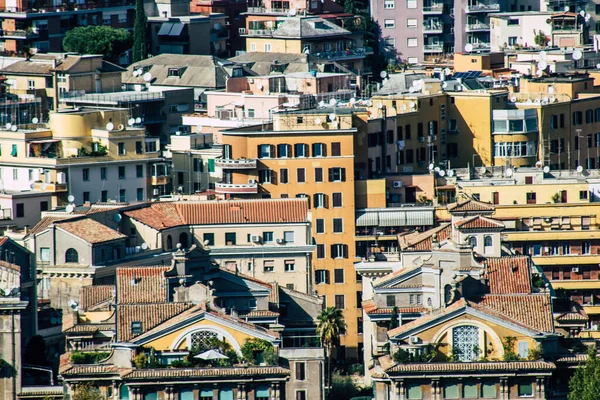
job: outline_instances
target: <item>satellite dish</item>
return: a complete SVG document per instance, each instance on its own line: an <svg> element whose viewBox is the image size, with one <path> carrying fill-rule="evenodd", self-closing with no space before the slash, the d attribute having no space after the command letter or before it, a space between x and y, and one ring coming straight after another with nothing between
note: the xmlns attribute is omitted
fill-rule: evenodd
<svg viewBox="0 0 600 400"><path fill-rule="evenodd" d="M480 174L484 174L488 171L487 170L485 166L481 166L479 169Z"/></svg>
<svg viewBox="0 0 600 400"><path fill-rule="evenodd" d="M5 126L6 130L10 130L12 126L12 125L11 123L7 123Z"/></svg>
<svg viewBox="0 0 600 400"><path fill-rule="evenodd" d="M416 103L411 101L409 104L409 105L411 109L415 109L416 107Z"/></svg>
<svg viewBox="0 0 600 400"><path fill-rule="evenodd" d="M36 117L35 117L32 119L32 123L35 124L39 123L39 119Z"/></svg>
<svg viewBox="0 0 600 400"><path fill-rule="evenodd" d="M137 117L135 120L135 121L136 124L140 124L142 122L142 118L141 117Z"/></svg>
<svg viewBox="0 0 600 400"><path fill-rule="evenodd" d="M535 165L536 165L537 168L541 168L543 165L542 161L537 161Z"/></svg>
<svg viewBox="0 0 600 400"><path fill-rule="evenodd" d="M44 191L47 189L47 185L46 183L42 183L40 186L40 188L43 192Z"/></svg>
<svg viewBox="0 0 600 400"><path fill-rule="evenodd" d="M548 47L552 47L553 46L553 42L551 41L550 40L547 44Z"/></svg>
<svg viewBox="0 0 600 400"><path fill-rule="evenodd" d="M584 10L581 10L579 13L579 14L581 17L585 17L586 13Z"/></svg>
<svg viewBox="0 0 600 400"><path fill-rule="evenodd" d="M16 125L12 125L10 129L12 132L16 132L18 130L18 126Z"/></svg>
<svg viewBox="0 0 600 400"><path fill-rule="evenodd" d="M585 19L587 20L591 19L591 14L587 13L585 15Z"/></svg>
<svg viewBox="0 0 600 400"><path fill-rule="evenodd" d="M542 69L538 69L536 72L536 76L541 77L543 76L543 71Z"/></svg>
<svg viewBox="0 0 600 400"><path fill-rule="evenodd" d="M106 130L111 131L114 129L114 124L110 122L106 124Z"/></svg>
<svg viewBox="0 0 600 400"><path fill-rule="evenodd" d="M440 170L440 168L439 167L435 167L434 170L437 174Z"/></svg>
<svg viewBox="0 0 600 400"><path fill-rule="evenodd" d="M332 107L333 106L337 105L337 100L333 98L331 99L330 99L329 103Z"/></svg>
<svg viewBox="0 0 600 400"><path fill-rule="evenodd" d="M324 101L320 101L318 104L319 107L322 108L325 106L325 102Z"/></svg>
<svg viewBox="0 0 600 400"><path fill-rule="evenodd" d="M135 120L134 118L130 118L128 121L128 125L131 126L133 126L135 124Z"/></svg>
<svg viewBox="0 0 600 400"><path fill-rule="evenodd" d="M430 163L428 167L429 171L430 171L434 170L435 166L433 163Z"/></svg>
<svg viewBox="0 0 600 400"><path fill-rule="evenodd" d="M546 105L550 103L546 100L542 100L541 103L542 105Z"/></svg>
<svg viewBox="0 0 600 400"><path fill-rule="evenodd" d="M582 51L580 50L575 50L572 54L572 59L576 61L581 59L583 55Z"/></svg>
<svg viewBox="0 0 600 400"><path fill-rule="evenodd" d="M383 108L383 104L382 102L378 102L377 107L378 109L382 109Z"/></svg>
<svg viewBox="0 0 600 400"><path fill-rule="evenodd" d="M35 182L31 181L29 186L31 190L34 190L36 186Z"/></svg>
<svg viewBox="0 0 600 400"><path fill-rule="evenodd" d="M539 104L541 103L541 99L540 98L536 98L534 101L535 104Z"/></svg>
<svg viewBox="0 0 600 400"><path fill-rule="evenodd" d="M407 108L405 104L401 104L400 109L402 112L406 111Z"/></svg>
<svg viewBox="0 0 600 400"><path fill-rule="evenodd" d="M69 195L68 198L67 198L70 203L73 203L75 199L76 198L72 195Z"/></svg>
<svg viewBox="0 0 600 400"><path fill-rule="evenodd" d="M68 213L72 213L74 210L75 209L73 205L70 204L66 206L66 212Z"/></svg>
<svg viewBox="0 0 600 400"><path fill-rule="evenodd" d="M332 126L335 128L339 127L338 126L338 121L333 121Z"/></svg>
<svg viewBox="0 0 600 400"><path fill-rule="evenodd" d="M544 102L548 103L549 100L548 97L544 96L542 99L542 103L544 103Z"/></svg>
<svg viewBox="0 0 600 400"><path fill-rule="evenodd" d="M442 170L441 170L438 172L439 176L444 177L446 175L446 171Z"/></svg>
<svg viewBox="0 0 600 400"><path fill-rule="evenodd" d="M442 85L442 88L446 89L448 85L446 81L443 81L441 87Z"/></svg>
<svg viewBox="0 0 600 400"><path fill-rule="evenodd" d="M518 99L514 96L512 96L510 100L512 103L515 103L517 100Z"/></svg>
<svg viewBox="0 0 600 400"><path fill-rule="evenodd" d="M580 164L576 169L577 172L579 173L583 172L583 168Z"/></svg>
<svg viewBox="0 0 600 400"><path fill-rule="evenodd" d="M336 118L337 117L335 113L330 113L328 117L329 117L330 121L334 121Z"/></svg>
<svg viewBox="0 0 600 400"><path fill-rule="evenodd" d="M465 51L469 53L473 51L473 45L469 43L465 45Z"/></svg>
<svg viewBox="0 0 600 400"><path fill-rule="evenodd" d="M505 175L509 177L511 177L512 176L514 171L510 168L507 168L505 171Z"/></svg>
<svg viewBox="0 0 600 400"><path fill-rule="evenodd" d="M549 173L550 171L550 167L548 166L544 166L543 168L543 172L545 173Z"/></svg>
<svg viewBox="0 0 600 400"><path fill-rule="evenodd" d="M543 70L544 70L548 67L548 63L544 60L540 60L538 63L538 69Z"/></svg>
<svg viewBox="0 0 600 400"><path fill-rule="evenodd" d="M257 84L257 89L260 90L262 90L263 89L263 85L260 83Z"/></svg>
<svg viewBox="0 0 600 400"><path fill-rule="evenodd" d="M539 56L540 60L546 60L547 58L547 53L544 51L540 51Z"/></svg>
<svg viewBox="0 0 600 400"><path fill-rule="evenodd" d="M380 72L380 76L382 79L386 78L388 74L386 74L388 73L384 70Z"/></svg>
<svg viewBox="0 0 600 400"><path fill-rule="evenodd" d="M321 120L318 116L315 120L315 124L318 125L322 124L321 123Z"/></svg>
<svg viewBox="0 0 600 400"><path fill-rule="evenodd" d="M142 243L141 247L143 250L147 250L148 248L148 244L146 243Z"/></svg>
<svg viewBox="0 0 600 400"><path fill-rule="evenodd" d="M150 82L152 79L152 74L150 72L146 72L143 76L144 81L146 82Z"/></svg>
<svg viewBox="0 0 600 400"><path fill-rule="evenodd" d="M350 102L351 105L354 105L356 103L356 99L354 98L355 97L351 98L349 102Z"/></svg>
<svg viewBox="0 0 600 400"><path fill-rule="evenodd" d="M569 12L570 11L570 7L569 6L565 6L564 9L565 12Z"/></svg>
<svg viewBox="0 0 600 400"><path fill-rule="evenodd" d="M114 221L118 223L121 222L122 218L121 214L117 213L113 216Z"/></svg>
<svg viewBox="0 0 600 400"><path fill-rule="evenodd" d="M451 69L447 67L446 67L444 71L444 72L446 75L450 75L451 73Z"/></svg>
<svg viewBox="0 0 600 400"><path fill-rule="evenodd" d="M448 170L447 173L449 177L453 177L455 175L455 171L453 170Z"/></svg>

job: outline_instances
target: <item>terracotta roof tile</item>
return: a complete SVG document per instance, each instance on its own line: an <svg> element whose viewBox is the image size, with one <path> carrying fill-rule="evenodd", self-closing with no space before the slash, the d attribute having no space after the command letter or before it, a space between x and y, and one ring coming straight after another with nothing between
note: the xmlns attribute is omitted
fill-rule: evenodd
<svg viewBox="0 0 600 400"><path fill-rule="evenodd" d="M271 290L269 294L269 300L268 298L269 303L278 304L279 304L279 286L277 282L272 282L271 284L270 282Z"/></svg>
<svg viewBox="0 0 600 400"><path fill-rule="evenodd" d="M554 360L557 363L568 363L570 364L585 363L588 358L587 354L583 353L581 354L567 354L561 355Z"/></svg>
<svg viewBox="0 0 600 400"><path fill-rule="evenodd" d="M142 335L132 333L132 322L141 322L142 332L143 333L193 307L193 304L181 303L163 303L161 304L151 304L117 305L117 314L118 340L126 342L136 337Z"/></svg>
<svg viewBox="0 0 600 400"><path fill-rule="evenodd" d="M508 371L513 372L529 370L536 370L553 371L556 367L553 363L542 361L518 361L516 362L472 362L450 363L420 363L398 364L386 370L388 374L393 375L399 373L423 373L466 372L499 371Z"/></svg>
<svg viewBox="0 0 600 400"><path fill-rule="evenodd" d="M91 244L97 244L127 238L127 236L101 223L89 218L85 218L72 221L61 222L57 223L58 227Z"/></svg>
<svg viewBox="0 0 600 400"><path fill-rule="evenodd" d="M244 314L240 314L240 317L245 318L250 318L269 317L278 317L280 313L267 310L254 310Z"/></svg>
<svg viewBox="0 0 600 400"><path fill-rule="evenodd" d="M85 286L81 288L81 303L80 305L83 310L86 310L101 303L105 302L113 297L113 290L115 290L115 285L96 285L94 286Z"/></svg>
<svg viewBox="0 0 600 400"><path fill-rule="evenodd" d="M10 239L7 237L1 237L0 240L0 246L2 246Z"/></svg>
<svg viewBox="0 0 600 400"><path fill-rule="evenodd" d="M493 257L487 258L483 261L487 266L487 277L489 280L490 293L495 294L504 294L531 293L532 289L530 269L530 261L528 256L504 256L502 257Z"/></svg>
<svg viewBox="0 0 600 400"><path fill-rule="evenodd" d="M446 240L451 237L452 233L452 227L450 223L445 223L440 226L414 236L409 239L402 250L406 252L411 251L432 251L432 245L433 241L432 239L434 234L437 234L437 240L440 242Z"/></svg>
<svg viewBox="0 0 600 400"><path fill-rule="evenodd" d="M115 324L79 324L65 330L62 332L66 334L87 333L94 333L100 331L115 331Z"/></svg>
<svg viewBox="0 0 600 400"><path fill-rule="evenodd" d="M255 367L243 368L239 367L227 368L172 368L150 369L137 369L123 375L123 377L129 381L134 380L157 379L180 378L220 378L218 377L229 378L259 376L289 376L291 371L285 368L276 366L277 367Z"/></svg>
<svg viewBox="0 0 600 400"><path fill-rule="evenodd" d="M44 217L30 230L28 235L34 235L42 232L48 228L52 224L56 222L71 218L78 217L77 215L64 215L62 216L48 216Z"/></svg>
<svg viewBox="0 0 600 400"><path fill-rule="evenodd" d="M307 221L308 213L308 202L304 199L274 199L266 200L236 200L192 202L168 202L154 203L147 207L125 212L127 216L155 229L159 230L182 225L244 224L249 223L301 223Z"/></svg>
<svg viewBox="0 0 600 400"><path fill-rule="evenodd" d="M157 303L161 303L167 301L166 283L164 276L164 272L170 270L171 266L145 266L143 267L124 267L118 268L116 273L117 287L117 300L119 304Z"/></svg>
<svg viewBox="0 0 600 400"><path fill-rule="evenodd" d="M119 374L119 368L113 365L79 365L71 364L64 367L59 373L63 376L84 375L94 375Z"/></svg>
<svg viewBox="0 0 600 400"><path fill-rule="evenodd" d="M434 320L440 316L454 311L467 306L467 302L462 298L456 302L452 304L444 309L438 309L413 321L407 323L396 328L392 329L388 331L388 337L394 337L400 335L426 323Z"/></svg>
<svg viewBox="0 0 600 400"><path fill-rule="evenodd" d="M6 261L0 260L0 267L6 268L17 272L20 272L20 268L21 268L19 265L13 264Z"/></svg>
<svg viewBox="0 0 600 400"><path fill-rule="evenodd" d="M424 313L428 311L428 309L424 307L399 307L398 310L399 313ZM387 315L392 313L393 308L374 308L366 311L368 315Z"/></svg>
<svg viewBox="0 0 600 400"><path fill-rule="evenodd" d="M386 287L392 288L396 288L400 289L405 288L435 288L433 287L435 286L431 285L416 283L399 283L401 284L391 285L390 285Z"/></svg>
<svg viewBox="0 0 600 400"><path fill-rule="evenodd" d="M455 226L461 230L470 229L502 229L506 226L502 222L489 218L478 215L455 222Z"/></svg>
<svg viewBox="0 0 600 400"><path fill-rule="evenodd" d="M451 213L459 213L464 212L468 213L473 212L493 212L495 208L492 204L480 202L472 199L466 200L448 205L447 210Z"/></svg>
<svg viewBox="0 0 600 400"><path fill-rule="evenodd" d="M509 322L515 323L541 333L550 333L554 332L554 323L552 315L552 309L550 296L545 294L521 294L509 295L487 295L477 303L470 303L470 305L487 313L493 313Z"/></svg>
<svg viewBox="0 0 600 400"><path fill-rule="evenodd" d="M556 317L557 322L562 322L566 323L571 322L584 322L589 320L589 318L587 314L580 312L566 312Z"/></svg>

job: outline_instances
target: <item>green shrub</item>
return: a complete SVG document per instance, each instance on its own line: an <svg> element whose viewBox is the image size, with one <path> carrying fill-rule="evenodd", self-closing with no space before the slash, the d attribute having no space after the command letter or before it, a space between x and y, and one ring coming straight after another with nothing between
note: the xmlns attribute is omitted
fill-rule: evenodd
<svg viewBox="0 0 600 400"><path fill-rule="evenodd" d="M247 339L241 349L242 356L245 361L251 364L260 364L263 362L269 365L276 365L278 362L277 354L275 353L273 345L269 341L261 339L254 338L252 339Z"/></svg>
<svg viewBox="0 0 600 400"><path fill-rule="evenodd" d="M100 361L107 358L110 354L106 352L73 352L70 357L70 361L74 364L96 364Z"/></svg>

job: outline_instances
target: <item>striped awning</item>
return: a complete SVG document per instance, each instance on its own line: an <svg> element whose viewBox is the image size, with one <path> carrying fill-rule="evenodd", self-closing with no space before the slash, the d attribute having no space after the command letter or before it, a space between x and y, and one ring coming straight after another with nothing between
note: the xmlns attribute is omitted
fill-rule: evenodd
<svg viewBox="0 0 600 400"><path fill-rule="evenodd" d="M412 226L434 226L434 211L433 207L425 209L421 208L412 208L408 207L406 208L372 209L357 210L356 215L356 227L363 227L367 226L372 227L389 227Z"/></svg>

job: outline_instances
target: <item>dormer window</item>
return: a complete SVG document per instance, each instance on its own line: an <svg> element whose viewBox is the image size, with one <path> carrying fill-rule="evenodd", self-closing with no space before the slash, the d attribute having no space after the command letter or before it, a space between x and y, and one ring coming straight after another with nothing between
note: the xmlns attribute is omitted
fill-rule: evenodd
<svg viewBox="0 0 600 400"><path fill-rule="evenodd" d="M232 77L243 77L243 69L241 68L233 68L232 73Z"/></svg>
<svg viewBox="0 0 600 400"><path fill-rule="evenodd" d="M179 68L169 68L168 71L168 77L176 77L181 78L181 77L183 74L183 69Z"/></svg>
<svg viewBox="0 0 600 400"><path fill-rule="evenodd" d="M131 333L137 335L142 333L142 323L139 321L133 321L131 324Z"/></svg>

